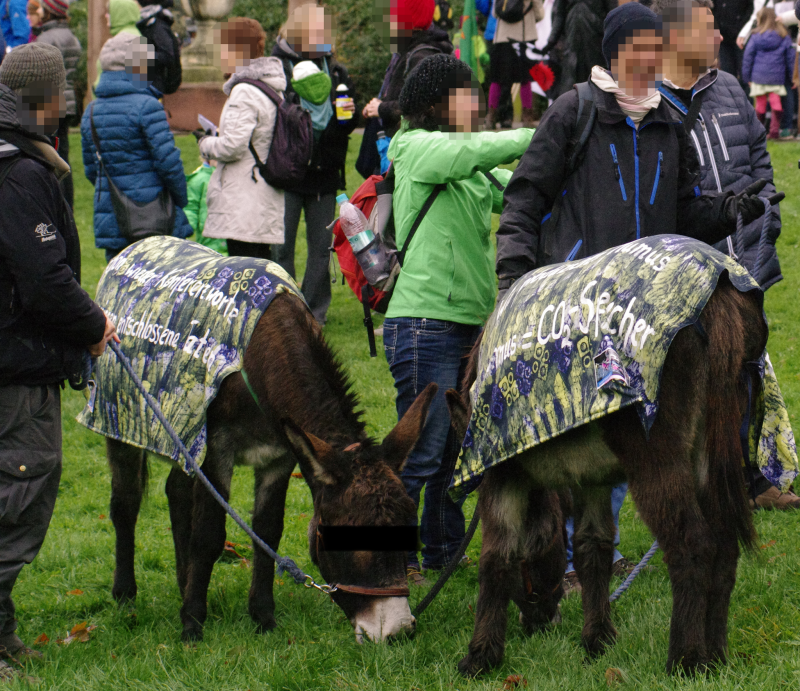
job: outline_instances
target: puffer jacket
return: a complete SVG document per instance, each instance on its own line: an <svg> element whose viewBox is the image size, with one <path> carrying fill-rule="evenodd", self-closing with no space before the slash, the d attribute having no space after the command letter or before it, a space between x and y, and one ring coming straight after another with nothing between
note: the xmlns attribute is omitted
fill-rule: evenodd
<svg viewBox="0 0 800 691"><path fill-rule="evenodd" d="M248 147L251 140L260 160L266 161L272 141L277 111L275 104L255 86L240 82L244 78L260 80L280 94L287 88L282 62L276 57L263 57L252 61L249 65L237 71L223 86L223 91L229 96L221 115L218 137L206 137L200 141L199 147L203 158L217 160L218 164L209 182L207 198L208 214L203 234L210 238L230 239L253 243L284 244L284 193L266 183L258 171L255 160Z"/></svg>
<svg viewBox="0 0 800 691"><path fill-rule="evenodd" d="M158 99L159 93L150 87L134 84L130 75L123 71L107 71L102 73L96 92L97 98L84 114L81 125L83 156L86 176L95 186L94 230L97 248L119 250L127 246L128 242L121 234L113 210L108 184L104 178L100 178L89 118L94 118L106 171L120 191L136 202L145 203L153 201L164 188L169 191L176 206L176 212L173 236L183 238L191 236L193 231L182 209L187 203L186 180L179 150L176 146L163 108Z"/></svg>
<svg viewBox="0 0 800 691"><path fill-rule="evenodd" d="M493 14L496 18L496 24L493 42L496 44L515 41L525 42L530 41L536 41L538 37L536 23L544 18L545 14L542 0L531 0L525 4L525 13L521 21L514 23L509 23L499 18L496 11L496 3L493 9Z"/></svg>
<svg viewBox="0 0 800 691"><path fill-rule="evenodd" d="M744 82L749 82L765 85L783 85L791 79L793 73L796 51L790 35L782 37L775 31L769 31L762 33L753 33L750 37L745 48L742 65L742 78Z"/></svg>
<svg viewBox="0 0 800 691"><path fill-rule="evenodd" d="M82 46L70 29L68 19L53 19L41 25L37 40L39 44L45 43L54 46L59 49L62 55L66 72L66 79L67 85L65 90L66 110L66 116L75 116L78 112L74 85L75 71L80 60L82 52Z"/></svg>
<svg viewBox="0 0 800 691"><path fill-rule="evenodd" d="M750 102L735 76L715 69L699 80L693 89L694 95L704 91L701 112L690 135L700 163L702 191L711 194L731 191L737 194L757 179L769 180L759 196L768 197L775 193L772 165L766 146L766 132L757 118ZM768 222L767 253L756 278L764 290L782 279L775 243L781 231L780 209L774 206ZM736 255L736 242L733 236L715 246L719 250L733 256L753 274L764 220L762 217L745 227L742 240L744 251L741 257ZM684 118L688 110L688 92L663 85L660 91L677 117Z"/></svg>
<svg viewBox="0 0 800 691"><path fill-rule="evenodd" d="M326 128L315 141L309 170L302 182L290 190L302 194L331 194L346 188L345 165L350 135L358 123L359 104L356 100L356 112L351 120L340 123L336 117L335 108L336 89L341 84L348 86L348 94L355 99L354 86L345 67L336 61L330 53L324 56L312 60L324 72L323 59L327 65L332 84L330 98L334 111ZM295 65L299 62L310 59L296 53L282 37L274 47L272 55L281 59L287 82L285 96L288 100L301 103L291 84L292 72Z"/></svg>

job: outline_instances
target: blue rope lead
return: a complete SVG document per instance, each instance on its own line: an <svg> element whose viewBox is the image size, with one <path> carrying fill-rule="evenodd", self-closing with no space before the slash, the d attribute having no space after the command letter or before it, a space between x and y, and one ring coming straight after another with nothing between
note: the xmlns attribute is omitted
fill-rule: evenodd
<svg viewBox="0 0 800 691"><path fill-rule="evenodd" d="M188 463L193 472L215 499L251 539L258 546L275 562L278 568L278 576L287 571L297 583L316 588L326 593L336 591L336 586L318 585L311 576L302 571L292 559L280 556L263 540L253 531L222 496L204 474L176 433L164 416L156 400L148 393L139 377L134 370L128 358L121 350L118 344L112 340L108 344L118 358L151 409L168 434Z"/></svg>
<svg viewBox="0 0 800 691"><path fill-rule="evenodd" d="M643 570L659 548L658 542L656 540L651 547L639 563L628 576L624 581L609 598L609 602L613 602L620 598L629 588L638 575Z"/></svg>

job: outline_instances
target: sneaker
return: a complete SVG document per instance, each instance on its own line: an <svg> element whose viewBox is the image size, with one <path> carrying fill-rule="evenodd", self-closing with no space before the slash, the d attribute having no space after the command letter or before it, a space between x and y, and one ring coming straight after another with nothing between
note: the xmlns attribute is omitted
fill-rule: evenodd
<svg viewBox="0 0 800 691"><path fill-rule="evenodd" d="M40 651L34 650L25 645L23 641L14 632L0 638L0 660L8 660L22 664L32 659L42 659L43 655Z"/></svg>
<svg viewBox="0 0 800 691"><path fill-rule="evenodd" d="M625 579L633 571L636 565L631 563L627 558L623 557L612 564L612 571L613 575Z"/></svg>
<svg viewBox="0 0 800 691"><path fill-rule="evenodd" d="M756 497L755 507L752 500L750 500L751 509L760 508L766 510L789 510L800 509L800 498L791 491L782 494L777 487L771 486L768 490Z"/></svg>
<svg viewBox="0 0 800 691"><path fill-rule="evenodd" d="M789 141L794 140L795 136L795 132L792 130L787 128L785 129L781 129L779 135L779 139L785 141Z"/></svg>
<svg viewBox="0 0 800 691"><path fill-rule="evenodd" d="M428 580L424 577L418 567L407 567L407 578L411 585L418 586L425 586L429 584Z"/></svg>
<svg viewBox="0 0 800 691"><path fill-rule="evenodd" d="M565 573L563 581L564 599L574 594L580 594L583 590L575 570Z"/></svg>

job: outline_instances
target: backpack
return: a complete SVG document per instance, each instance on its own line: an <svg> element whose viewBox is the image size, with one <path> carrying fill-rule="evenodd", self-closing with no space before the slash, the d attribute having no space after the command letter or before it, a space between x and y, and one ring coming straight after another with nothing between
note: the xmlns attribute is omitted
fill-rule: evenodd
<svg viewBox="0 0 800 691"><path fill-rule="evenodd" d="M523 20L525 16L533 9L533 1L526 9L525 5L528 0L495 0L495 13L498 19L511 24L516 24Z"/></svg>
<svg viewBox="0 0 800 691"><path fill-rule="evenodd" d="M154 77L153 84L165 95L176 93L182 82L181 51L181 45L180 41L171 28L171 24L157 14L147 20L138 22L137 27L142 35L155 49L157 58L152 69ZM159 56L172 56L170 61L159 60Z"/></svg>
<svg viewBox="0 0 800 691"><path fill-rule="evenodd" d="M254 158L261 177L271 186L280 189L292 188L303 182L312 158L314 139L310 113L300 106L280 97L276 92L262 81L257 79L243 78L236 83L246 83L260 90L277 106L277 112L272 141L266 161L262 162L250 140L249 150Z"/></svg>

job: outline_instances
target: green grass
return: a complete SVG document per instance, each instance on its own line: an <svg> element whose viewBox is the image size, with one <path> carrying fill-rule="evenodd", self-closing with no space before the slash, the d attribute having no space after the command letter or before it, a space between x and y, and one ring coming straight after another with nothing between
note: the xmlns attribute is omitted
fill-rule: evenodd
<svg viewBox="0 0 800 691"><path fill-rule="evenodd" d="M42 646L44 661L33 664L28 672L40 679L41 689L205 689L226 690L299 689L501 689L506 676L517 673L527 679L527 689L604 689L606 668L620 667L627 677L620 689L799 689L800 681L800 515L760 513L755 517L763 547L742 560L731 610L731 663L719 673L696 681L664 675L671 599L666 569L657 555L654 572L643 574L612 610L620 635L617 647L599 660L585 664L579 645L581 606L574 597L563 604L563 623L546 634L525 639L510 608L506 660L500 669L476 682L460 679L455 668L471 637L478 568L460 569L419 623L416 639L392 646L367 644L359 647L342 612L321 594L280 579L276 586L278 629L267 635L258 635L246 612L250 570L235 561L224 560L216 565L209 594L209 614L204 643L187 647L180 642L179 601L164 485L168 466L153 461L149 498L142 508L137 535L138 598L135 609L119 609L110 597L114 558L114 530L108 518L109 482L103 439L73 422L85 399L69 389L63 395L64 471L59 498L47 540L37 560L23 571L14 591L21 633L28 642L45 633L51 640ZM770 350L793 420L800 411L800 362L798 342L800 251L798 145L779 144L772 147L778 187L789 195L782 207L784 230L779 246L785 280L769 291L766 308L771 322ZM382 438L395 423L394 390L385 359L368 357L359 304L346 286L335 285L326 335L345 362L364 404L371 432ZM79 138L73 137L78 226L83 240L84 284L92 294L105 263L102 252L95 249L91 230L92 189L82 175ZM304 537L312 509L307 488L301 480L291 480L285 534L280 550L313 574ZM622 550L631 559L640 558L653 540L628 501L622 515ZM252 508L252 473L239 469L234 481L232 502L246 517ZM61 646L54 641L83 620L96 626L90 642ZM188 171L200 164L193 139L179 139ZM360 179L351 167L360 142L354 137L348 169L349 192L354 190ZM229 538L241 544L246 539L229 520ZM476 560L481 542L478 536L468 552ZM305 248L300 246L297 257L304 263ZM470 516L474 507L473 498L466 505Z"/></svg>

